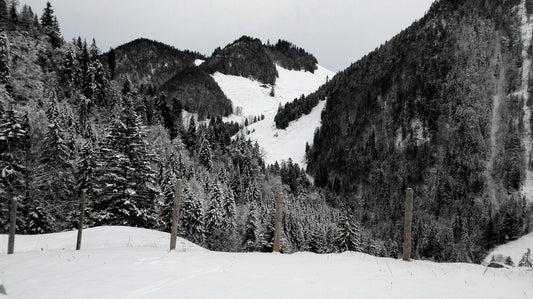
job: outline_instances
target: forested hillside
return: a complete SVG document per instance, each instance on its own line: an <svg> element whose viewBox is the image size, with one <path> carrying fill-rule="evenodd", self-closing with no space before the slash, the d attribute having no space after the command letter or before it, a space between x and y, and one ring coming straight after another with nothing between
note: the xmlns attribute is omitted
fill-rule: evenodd
<svg viewBox="0 0 533 299"><path fill-rule="evenodd" d="M217 71L225 74L246 77L250 77L266 84L274 85L278 75L275 64L291 70L306 70L312 72L317 68L317 62L316 58L302 49L297 47L289 42L280 40L274 45L265 45L258 39L246 36L242 37L222 49L216 48L212 55L203 65L210 74Z"/></svg>
<svg viewBox="0 0 533 299"><path fill-rule="evenodd" d="M139 38L109 51L101 55L100 58L104 64L108 67L112 78L121 78L123 75L136 85L140 86L141 84L157 89L177 73L194 65L196 59L205 59L204 55L186 50L182 51L168 45L155 41L143 38Z"/></svg>
<svg viewBox="0 0 533 299"><path fill-rule="evenodd" d="M133 44L144 45L158 78L147 76L143 67L116 65L114 77L105 63L95 41L89 44L79 38L69 43L61 38L60 28L50 3L38 17L26 6L19 10L15 3L8 11L5 0L0 0L0 174L0 233L6 233L9 227L8 215L13 203L17 208L17 234L34 234L70 230L77 227L79 199L84 192L87 200L86 216L88 225L124 225L169 231L174 187L177 179L182 179L184 187L180 218L180 235L209 249L235 251L271 251L274 225L274 197L279 192L283 193L285 205L282 242L282 251L309 250L317 252L334 252L348 250L361 250L383 255L396 254L387 250L386 246L367 237L350 211L329 206L321 189L311 186L304 171L292 161L266 166L258 146L240 138L230 139L242 127L234 123L223 123L220 115L206 114L210 118L205 121L192 117L183 120L184 109L202 109L201 101L194 102L195 75L201 76L200 81L210 76L193 65L190 77L178 75L176 84L190 88L173 96L147 90L145 82L166 76L165 65L150 55L163 48L164 56L174 54L174 49L141 39ZM122 67L127 70L129 79L120 80ZM144 49L137 49L137 57L145 56ZM188 98L177 98L188 92L192 93ZM179 74L188 74L187 68Z"/></svg>
<svg viewBox="0 0 533 299"><path fill-rule="evenodd" d="M400 239L403 223L404 191L409 185L415 189L414 242L415 255L437 260L458 261L480 261L484 252L495 244L516 238L531 228L531 211L522 192L529 163L525 145L530 142L527 94L521 92L524 38L522 13L530 12L531 1L507 0L503 1L475 0L454 1L442 0L435 2L427 14L408 28L334 77L322 90L322 97L327 98L327 105L322 117L322 127L316 132L313 145L308 154L308 170L315 178L316 184L336 193L332 200L350 204L354 207L365 228L371 230L374 237L385 239L387 243ZM531 77L526 68L524 81ZM313 100L314 94L300 103ZM531 48L524 50L531 55Z"/></svg>

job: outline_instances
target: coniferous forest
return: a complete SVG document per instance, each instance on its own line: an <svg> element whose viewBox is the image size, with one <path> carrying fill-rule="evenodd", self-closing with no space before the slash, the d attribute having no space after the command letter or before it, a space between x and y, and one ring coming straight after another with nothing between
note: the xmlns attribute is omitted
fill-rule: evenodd
<svg viewBox="0 0 533 299"><path fill-rule="evenodd" d="M280 130L312 110L322 100L327 101L321 124L307 153L307 170L291 160L267 166L259 146L245 137L243 124L222 121L235 108L210 75L216 72L252 78L266 85L275 85L277 76L276 64L291 70L316 71L317 58L287 41L263 44L260 40L245 36L207 56L191 51L183 51L145 38L103 52L95 40L64 40L52 4L36 9L0 0L0 233L7 233L11 199L17 202L17 234L39 234L77 229L79 201L83 193L86 197L86 226L119 225L170 231L175 183L181 178L184 185L178 235L215 251L273 251L276 194L283 193L284 202L281 243L282 252L309 251L320 253L359 251L378 256L398 257L401 252L405 188L415 188L413 258L443 261L479 262L491 247L525 235L531 228L531 208L519 191L525 180L523 134L523 99L513 93L520 88L521 44L518 35L519 20L513 12L518 0L438 0L423 18L334 77L307 98L303 96L279 108L275 121ZM503 100L498 115L498 128L491 131L495 88L499 83Z"/></svg>
<svg viewBox="0 0 533 299"><path fill-rule="evenodd" d="M203 105L193 102L194 95L183 101L178 96L196 81L203 83L213 79L206 75L189 77L185 74L207 74L205 70L196 67L193 59L206 59L201 54L178 50L153 41L142 39L104 53L97 46L97 42L79 39L64 41L52 6L48 4L39 14L28 7L7 7L5 0L0 0L0 64L1 74L0 97L0 141L1 153L0 233L7 233L11 198L15 198L17 206L17 234L38 234L77 229L79 199L83 192L86 196L86 226L122 225L170 231L174 187L177 179L182 179L184 187L178 235L214 250L237 251L271 251L274 231L275 195L282 191L286 205L283 221L282 251L311 250L317 252L335 252L345 250L367 250L387 256L386 246L366 237L352 211L327 205L324 190L312 186L304 170L290 160L280 164L264 165L258 145L239 137L233 138L243 127L239 124L222 122L222 116L232 112L215 108L197 110L191 105ZM159 60L172 60L175 72L161 71L148 76L141 66L156 65ZM291 59L292 53L305 52L282 42L267 48L271 52L287 50L284 64L301 65ZM169 88L176 80L186 82L173 89ZM141 54L145 46L150 48L150 55ZM140 63L124 62L125 56ZM187 112L199 112L199 119ZM216 100L227 101L222 93Z"/></svg>

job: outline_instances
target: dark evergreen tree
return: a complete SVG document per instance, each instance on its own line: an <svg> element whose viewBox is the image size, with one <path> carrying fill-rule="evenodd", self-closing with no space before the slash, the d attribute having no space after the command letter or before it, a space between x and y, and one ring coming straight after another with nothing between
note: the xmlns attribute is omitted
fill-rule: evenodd
<svg viewBox="0 0 533 299"><path fill-rule="evenodd" d="M109 51L107 54L107 60L109 68L110 78L110 79L114 79L115 77L116 59L116 54L114 49L112 48L111 47Z"/></svg>
<svg viewBox="0 0 533 299"><path fill-rule="evenodd" d="M196 147L197 133L196 123L194 117L195 116L191 116L187 132L183 141L184 141L185 145L191 150Z"/></svg>
<svg viewBox="0 0 533 299"><path fill-rule="evenodd" d="M9 42L7 36L4 34L0 34L0 84L6 84L9 82L10 78L10 61L11 63L10 55L10 51Z"/></svg>
<svg viewBox="0 0 533 299"><path fill-rule="evenodd" d="M245 228L244 236L242 244L244 251L255 251L257 248L257 235L258 223L256 212L257 214L255 203L251 203L249 206L248 215Z"/></svg>
<svg viewBox="0 0 533 299"><path fill-rule="evenodd" d="M10 203L12 199L16 200L19 205L24 197L23 192L24 180L24 164L20 161L21 153L27 132L23 129L22 120L13 109L9 109L3 113L0 125L0 209L4 215L8 215L10 208ZM8 229L8 217L3 217L0 221L1 229L5 234Z"/></svg>
<svg viewBox="0 0 533 299"><path fill-rule="evenodd" d="M140 121L131 104L130 100L125 98L105 137L101 148L102 157L99 181L102 192L94 205L95 221L99 224L126 225L140 227L152 227L155 223L155 198L157 193L156 176L150 165L153 158L146 143L146 136Z"/></svg>
<svg viewBox="0 0 533 299"><path fill-rule="evenodd" d="M48 1L41 17L41 24L43 29L49 38L51 43L54 47L58 47L62 45L63 41L61 36L58 22L51 5Z"/></svg>
<svg viewBox="0 0 533 299"><path fill-rule="evenodd" d="M10 10L9 15L10 13L10 21L12 25L17 26L19 22L18 18L17 7L17 2L13 1L14 2L11 2Z"/></svg>
<svg viewBox="0 0 533 299"><path fill-rule="evenodd" d="M0 22L6 22L8 19L8 7L6 1L7 0L0 0Z"/></svg>
<svg viewBox="0 0 533 299"><path fill-rule="evenodd" d="M236 226L236 210L235 199L233 193L231 189L227 189L229 190L226 190L226 194L223 201L224 217L227 234L229 235L233 234Z"/></svg>
<svg viewBox="0 0 533 299"><path fill-rule="evenodd" d="M208 140L204 139L201 144L201 147L199 155L200 160L203 166L209 171L212 169L213 164L212 159L211 146Z"/></svg>
<svg viewBox="0 0 533 299"><path fill-rule="evenodd" d="M171 230L173 209L174 196L177 179L176 170L174 165L172 157L169 164L165 169L162 176L161 185L161 191L158 197L159 213L159 225L160 229L166 232L170 232Z"/></svg>

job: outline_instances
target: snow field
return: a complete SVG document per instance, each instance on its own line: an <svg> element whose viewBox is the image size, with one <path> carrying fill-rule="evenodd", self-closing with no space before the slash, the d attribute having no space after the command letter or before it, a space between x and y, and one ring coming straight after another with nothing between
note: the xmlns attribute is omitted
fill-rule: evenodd
<svg viewBox="0 0 533 299"><path fill-rule="evenodd" d="M222 74L218 72L212 75L214 79L228 98L232 101L234 111L243 110L240 115L231 115L223 120L228 121L235 121L243 124L246 117L252 120L254 116L264 115L265 119L249 126L248 131L252 132L248 137L253 141L257 141L264 152L266 164L270 164L291 158L299 164L305 164L305 142L312 143L315 129L320 126L320 114L325 105L325 101L314 108L310 114L290 123L286 130L276 130L274 120L278 107L303 95L308 95L316 90L326 82L327 78L331 78L336 74L320 66L313 72L288 70L276 65L279 76L274 87L275 97L270 96L272 86L247 78Z"/></svg>
<svg viewBox="0 0 533 299"><path fill-rule="evenodd" d="M485 258L483 262L484 265L488 265L490 262L493 255L501 254L505 257L510 256L515 266L519 263L522 257L529 247L533 252L533 233L530 234L523 236L517 240L509 242L509 243L498 246L489 253Z"/></svg>
<svg viewBox="0 0 533 299"><path fill-rule="evenodd" d="M50 246L58 241L75 243L75 236L72 232L34 236L17 236L20 246L14 255L0 257L0 277L10 298L267 298L533 298L533 273L524 269L494 269L472 264L441 264L423 261L404 262L400 260L375 257L359 253L352 253L319 255L311 253L283 254L261 253L228 253L207 251L180 239L180 244L189 244L177 251L169 252L167 248L169 235L161 232L123 227L88 228L81 251L73 251L72 247ZM0 236L0 246L6 247L6 236ZM133 246L128 246L127 240L134 240Z"/></svg>

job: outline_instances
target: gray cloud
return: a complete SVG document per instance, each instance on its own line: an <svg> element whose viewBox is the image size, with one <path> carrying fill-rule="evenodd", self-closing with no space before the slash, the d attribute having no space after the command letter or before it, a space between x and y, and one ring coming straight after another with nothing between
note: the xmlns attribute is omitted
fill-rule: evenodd
<svg viewBox="0 0 533 299"><path fill-rule="evenodd" d="M78 36L89 39L95 38L100 48L106 50L139 37L151 38L174 46L181 49L190 49L209 55L216 47L225 45L243 35L248 35L273 42L280 38L288 40L314 54L322 65L334 71L340 71L405 28L415 20L423 16L434 0L308 0L304 1L288 0L188 0L93 0L89 1L75 0L52 0L51 2L60 23L63 36L68 40ZM40 15L47 0L20 0L20 5L27 4Z"/></svg>

